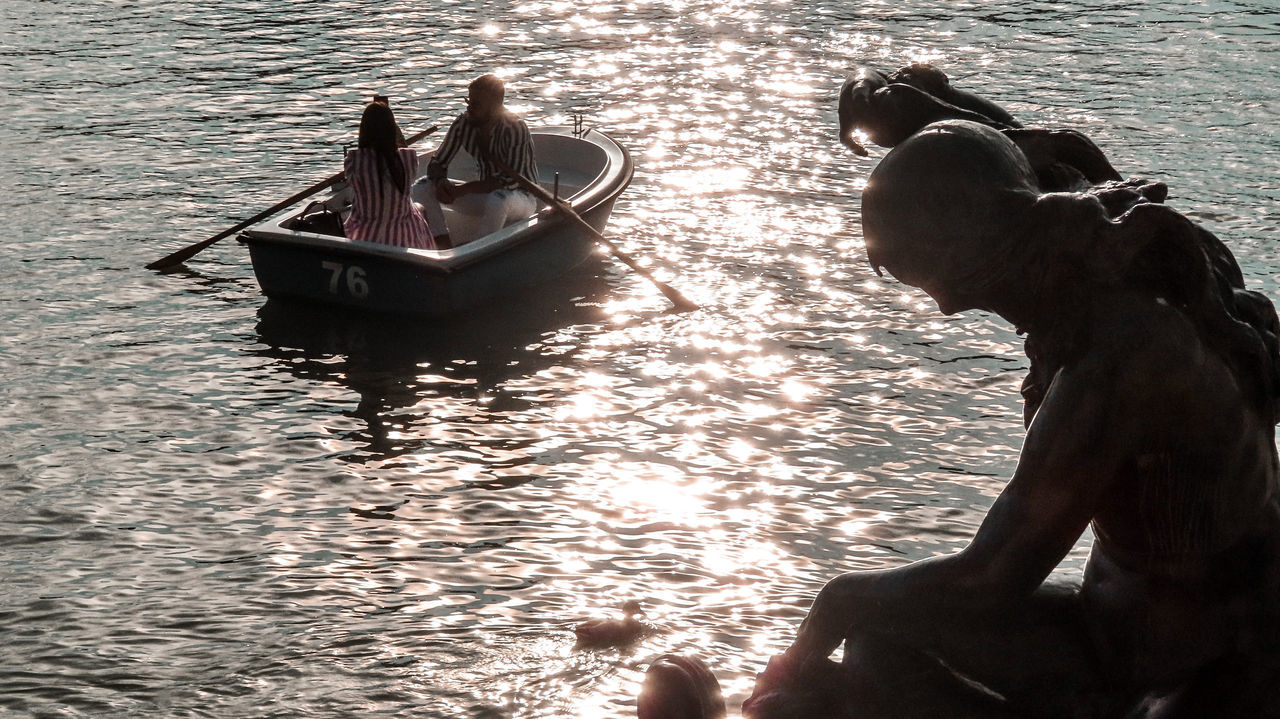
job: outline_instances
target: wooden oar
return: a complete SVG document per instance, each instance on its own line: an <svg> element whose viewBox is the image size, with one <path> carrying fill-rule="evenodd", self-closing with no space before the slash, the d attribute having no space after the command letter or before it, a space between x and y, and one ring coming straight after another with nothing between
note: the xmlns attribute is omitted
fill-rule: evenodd
<svg viewBox="0 0 1280 719"><path fill-rule="evenodd" d="M242 230L303 199L335 184L343 179L343 173L340 172L299 192L254 216L223 231L203 241L193 244L149 264L144 267L153 270L164 270L180 264L222 239ZM414 135L406 141L406 147L438 130L438 126L433 126Z"/></svg>
<svg viewBox="0 0 1280 719"><path fill-rule="evenodd" d="M616 257L630 268L650 281L667 297L677 311L682 312L698 309L698 305L685 297L676 289L658 279L645 269L637 264L631 257L588 223L564 201L554 196L536 183L517 172L509 165L499 158L489 154L488 160L506 175L512 178L523 188L559 211L593 236L607 248Z"/></svg>

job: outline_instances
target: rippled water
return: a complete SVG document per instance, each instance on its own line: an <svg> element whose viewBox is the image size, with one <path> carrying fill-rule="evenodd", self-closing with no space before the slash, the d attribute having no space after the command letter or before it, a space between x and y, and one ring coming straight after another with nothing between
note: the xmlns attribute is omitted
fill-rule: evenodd
<svg viewBox="0 0 1280 719"><path fill-rule="evenodd" d="M1168 181L1172 203L1235 247L1250 281L1278 297L1280 15L1260 3L930 2L332 2L141 0L86 3L9 0L0 5L0 177L8 239L0 246L3 385L0 389L0 707L15 716L244 717L628 717L646 664L663 651L697 652L716 669L734 714L767 657L783 649L823 580L850 568L888 566L962 546L1012 469L1020 442L1021 342L1003 324L983 315L941 318L922 294L871 274L861 256L857 190L878 157L854 158L834 142L834 92L850 67L930 60L1030 124L1076 127L1093 137L1124 173ZM631 148L638 170L609 227L619 244L704 307L673 315L651 285L605 257L553 288L450 323L376 322L263 301L242 247L226 239L171 275L142 270L143 264L216 232L335 171L368 94L388 93L408 129L444 122L459 110L466 81L489 70L509 78L512 105L534 124L561 123L577 111ZM659 631L629 650L575 651L571 626L639 597Z"/></svg>

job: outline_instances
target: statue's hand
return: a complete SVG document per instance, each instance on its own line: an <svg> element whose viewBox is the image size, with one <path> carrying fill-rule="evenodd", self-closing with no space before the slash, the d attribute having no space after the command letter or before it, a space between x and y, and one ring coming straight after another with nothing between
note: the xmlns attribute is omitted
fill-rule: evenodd
<svg viewBox="0 0 1280 719"><path fill-rule="evenodd" d="M756 684L751 695L742 706L742 715L748 719L811 719L815 717L834 719L850 716L847 705L850 674L846 668L825 658L801 661L789 652L769 660L764 672L758 675Z"/></svg>
<svg viewBox="0 0 1280 719"><path fill-rule="evenodd" d="M815 599L806 618L802 622L795 641L785 654L800 662L827 658L844 641L853 620L855 589L864 578L856 574L843 574L827 582Z"/></svg>
<svg viewBox="0 0 1280 719"><path fill-rule="evenodd" d="M843 575L828 582L819 593L801 625L795 641L785 653L770 660L763 673L759 674L751 696L743 705L743 715L752 719L788 719L792 717L829 716L810 711L812 701L825 695L823 688L841 667L828 657L843 640L849 623L844 598L851 583L850 575Z"/></svg>
<svg viewBox="0 0 1280 719"><path fill-rule="evenodd" d="M742 705L743 716L749 719L777 719L780 715L780 705L784 704L787 697L798 689L797 673L798 663L794 657L784 654L770 659L764 671L757 675L756 683L751 694Z"/></svg>
<svg viewBox="0 0 1280 719"><path fill-rule="evenodd" d="M1108 216L1114 219L1138 204L1149 203L1162 203L1167 196L1167 186L1160 182L1150 182L1136 178L1131 178L1118 182L1108 182L1097 185L1087 190L1086 194L1096 197L1106 209Z"/></svg>

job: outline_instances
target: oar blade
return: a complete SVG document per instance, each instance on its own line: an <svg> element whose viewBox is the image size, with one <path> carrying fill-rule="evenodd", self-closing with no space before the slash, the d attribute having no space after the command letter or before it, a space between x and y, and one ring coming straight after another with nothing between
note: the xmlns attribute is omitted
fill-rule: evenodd
<svg viewBox="0 0 1280 719"><path fill-rule="evenodd" d="M156 261L147 264L145 268L149 270L164 270L176 267L224 237L226 235L220 235L184 248Z"/></svg>
<svg viewBox="0 0 1280 719"><path fill-rule="evenodd" d="M668 300L672 303L674 311L682 313L689 312L699 309L699 305L687 298L675 288L660 281L654 280L655 284Z"/></svg>
<svg viewBox="0 0 1280 719"><path fill-rule="evenodd" d="M686 312L698 309L699 305L686 298L674 288L659 280L646 270L638 265L635 261L584 219L564 200L554 196L532 180L515 171L509 164L499 158L490 157L491 161L503 172L514 179L519 185L558 211L592 235L616 257L630 268L654 284L672 304L675 311Z"/></svg>

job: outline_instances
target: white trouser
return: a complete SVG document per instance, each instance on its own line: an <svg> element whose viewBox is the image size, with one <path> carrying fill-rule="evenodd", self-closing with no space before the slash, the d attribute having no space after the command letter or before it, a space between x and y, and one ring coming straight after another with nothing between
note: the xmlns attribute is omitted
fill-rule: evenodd
<svg viewBox="0 0 1280 719"><path fill-rule="evenodd" d="M486 193L468 194L457 198L449 207L473 220L474 233L472 237L454 239L455 245L460 240L469 241L492 233L513 222L525 219L537 211L537 202L533 196L519 189L501 189ZM433 236L438 237L449 232L441 205L437 198L434 183L423 178L412 187L412 199L420 204Z"/></svg>

